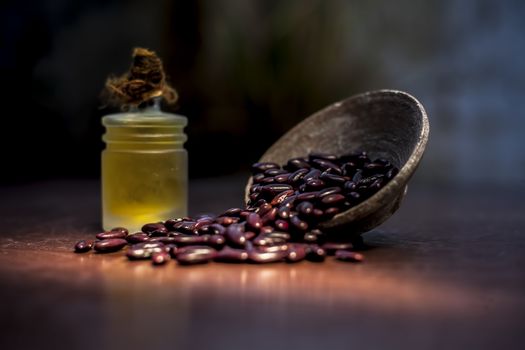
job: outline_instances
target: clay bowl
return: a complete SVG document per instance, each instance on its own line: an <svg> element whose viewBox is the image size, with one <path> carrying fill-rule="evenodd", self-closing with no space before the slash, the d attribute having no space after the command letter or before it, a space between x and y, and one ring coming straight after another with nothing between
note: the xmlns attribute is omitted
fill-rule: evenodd
<svg viewBox="0 0 525 350"><path fill-rule="evenodd" d="M288 159L307 155L311 152L333 153L340 155L359 150L366 150L371 159L386 158L400 169L399 173L379 191L371 197L358 205L336 215L332 219L321 224L320 229L333 234L337 233L347 235L363 233L376 227L389 218L398 208L407 191L407 183L415 171L423 155L429 136L429 122L424 108L418 100L404 92L392 90L380 90L356 95L322 109L304 120L289 131L270 147L259 160L263 162L273 162L284 165ZM250 186L253 181L250 177L246 189L245 201L247 201Z"/></svg>

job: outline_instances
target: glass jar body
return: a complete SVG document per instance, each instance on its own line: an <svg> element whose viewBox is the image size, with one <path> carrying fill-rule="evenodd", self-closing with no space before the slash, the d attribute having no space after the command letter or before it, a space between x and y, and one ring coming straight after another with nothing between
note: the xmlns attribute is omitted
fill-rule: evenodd
<svg viewBox="0 0 525 350"><path fill-rule="evenodd" d="M139 230L146 223L163 221L170 218L187 216L188 156L183 144L186 139L183 129L187 122L185 117L161 112L157 109L131 113L121 113L103 117L103 123L106 128L106 133L103 138L107 145L102 154L102 223L105 231L118 226L129 228L130 232Z"/></svg>

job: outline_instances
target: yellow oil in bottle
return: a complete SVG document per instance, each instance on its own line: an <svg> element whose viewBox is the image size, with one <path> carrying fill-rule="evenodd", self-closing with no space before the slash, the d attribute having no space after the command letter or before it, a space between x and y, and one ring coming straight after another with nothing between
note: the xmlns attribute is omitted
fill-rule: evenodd
<svg viewBox="0 0 525 350"><path fill-rule="evenodd" d="M102 192L103 228L107 230L120 225L131 231L138 231L145 223L156 222L187 215L187 151L182 147L187 138L182 129L188 124L186 117L161 112L157 105L147 109L109 115L103 118L103 124L106 128L106 133L103 138L107 145L102 155Z"/></svg>

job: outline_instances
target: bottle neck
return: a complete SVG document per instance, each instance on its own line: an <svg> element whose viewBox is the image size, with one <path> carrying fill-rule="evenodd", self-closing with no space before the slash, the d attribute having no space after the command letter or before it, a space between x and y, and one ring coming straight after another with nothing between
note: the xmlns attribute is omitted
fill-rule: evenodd
<svg viewBox="0 0 525 350"><path fill-rule="evenodd" d="M130 151L155 151L182 150L187 137L184 132L184 128L187 124L187 118L182 116L169 113L165 113L160 110L160 101L155 99L151 105L133 109L127 112L109 115L102 118L102 122L106 129L103 139L107 145L107 150Z"/></svg>

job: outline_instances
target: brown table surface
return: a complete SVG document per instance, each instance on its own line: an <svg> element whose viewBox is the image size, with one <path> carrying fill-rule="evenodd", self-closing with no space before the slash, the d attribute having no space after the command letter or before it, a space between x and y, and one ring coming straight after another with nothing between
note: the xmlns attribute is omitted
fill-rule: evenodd
<svg viewBox="0 0 525 350"><path fill-rule="evenodd" d="M361 265L339 262L256 265L231 265L214 263L202 266L182 267L173 262L163 267L154 267L148 262L128 262L121 252L105 255L71 253L76 240L90 237L98 231L99 209L99 186L94 181L61 181L0 188L0 349L73 348L119 349L123 348L222 349L408 349L524 349L525 342L525 208L523 191L470 190L438 188L430 189L417 184L412 186L400 210L383 226L365 235L365 241L373 247L365 252L367 261ZM217 212L239 204L244 180L240 176L192 182L190 207L192 212Z"/></svg>

